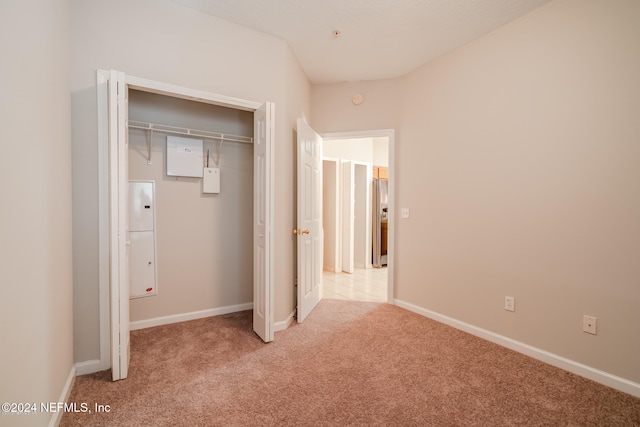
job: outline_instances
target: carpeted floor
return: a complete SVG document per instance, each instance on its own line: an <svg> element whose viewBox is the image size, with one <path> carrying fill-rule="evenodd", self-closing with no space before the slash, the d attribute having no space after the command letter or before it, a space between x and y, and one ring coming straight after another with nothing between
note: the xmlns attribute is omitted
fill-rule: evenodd
<svg viewBox="0 0 640 427"><path fill-rule="evenodd" d="M323 299L305 322L277 333L273 343L264 344L252 332L250 311L135 331L131 334L132 350L129 379L113 383L108 371L76 378L69 402L109 405L109 413L64 413L61 426L341 426L345 425L418 426L640 426L640 399L614 390L392 305Z"/></svg>

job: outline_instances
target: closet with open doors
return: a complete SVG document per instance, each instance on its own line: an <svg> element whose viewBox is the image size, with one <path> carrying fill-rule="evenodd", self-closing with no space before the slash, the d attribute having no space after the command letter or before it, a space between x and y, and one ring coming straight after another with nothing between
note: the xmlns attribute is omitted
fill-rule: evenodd
<svg viewBox="0 0 640 427"><path fill-rule="evenodd" d="M130 353L129 330L199 318L253 308L253 330L264 342L273 341L273 167L274 105L238 99L129 76L117 71L98 71L98 113L100 197L100 258L101 364L111 367L113 380L127 378ZM149 184L151 188L138 209L153 209L155 215L151 221L131 221L130 205L136 201L129 197L130 182ZM150 285L131 284L131 261L143 263L133 267L134 275L151 265L155 274L140 274ZM153 232L143 248L131 248L139 242L135 235L149 232ZM207 173L214 173L216 179L204 179Z"/></svg>
<svg viewBox="0 0 640 427"><path fill-rule="evenodd" d="M253 234L253 113L239 110L136 90L128 90L128 171L130 184L147 182L154 184L155 218L155 257L150 252L147 258L135 257L137 241L131 238L130 272L135 272L138 268L151 270L155 258L156 282L138 286L135 274L130 274L130 314L131 330L184 320L200 315L251 309L253 296L253 270L252 266ZM137 199L132 192L138 186L130 185L130 200ZM135 206L130 203L129 210L133 213ZM142 210L151 205L142 203ZM130 235L138 234L131 227Z"/></svg>

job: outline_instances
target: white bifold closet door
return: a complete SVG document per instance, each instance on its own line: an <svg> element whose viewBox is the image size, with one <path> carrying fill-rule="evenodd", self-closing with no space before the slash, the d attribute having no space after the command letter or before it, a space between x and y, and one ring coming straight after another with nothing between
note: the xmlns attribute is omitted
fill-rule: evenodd
<svg viewBox="0 0 640 427"><path fill-rule="evenodd" d="M127 108L127 87L124 73L111 70L108 85L109 123L110 191L109 197L110 207L110 259L111 343L111 357L112 379L117 380L127 378L130 354L129 305L129 254L130 244L129 240L128 187L128 138L126 130Z"/></svg>
<svg viewBox="0 0 640 427"><path fill-rule="evenodd" d="M265 342L273 341L274 337L273 320L273 279L272 242L270 226L273 216L272 196L273 186L270 180L273 173L273 158L271 152L275 138L275 129L273 125L274 115L274 105L270 103L265 103L254 112L254 250L253 261L254 273L253 330Z"/></svg>

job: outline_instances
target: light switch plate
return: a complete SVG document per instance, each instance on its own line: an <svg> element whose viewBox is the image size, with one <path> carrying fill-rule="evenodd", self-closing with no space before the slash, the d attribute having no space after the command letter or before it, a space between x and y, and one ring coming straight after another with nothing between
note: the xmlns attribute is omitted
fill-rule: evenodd
<svg viewBox="0 0 640 427"><path fill-rule="evenodd" d="M515 311L515 298L511 296L505 296L505 310L513 312Z"/></svg>

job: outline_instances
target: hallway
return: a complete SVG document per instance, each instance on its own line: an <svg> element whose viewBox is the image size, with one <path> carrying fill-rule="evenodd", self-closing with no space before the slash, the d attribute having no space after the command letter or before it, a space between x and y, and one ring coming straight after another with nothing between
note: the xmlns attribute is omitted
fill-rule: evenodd
<svg viewBox="0 0 640 427"><path fill-rule="evenodd" d="M323 271L323 298L360 301L377 302L387 302L387 268L372 268L368 269L356 268L353 274Z"/></svg>

